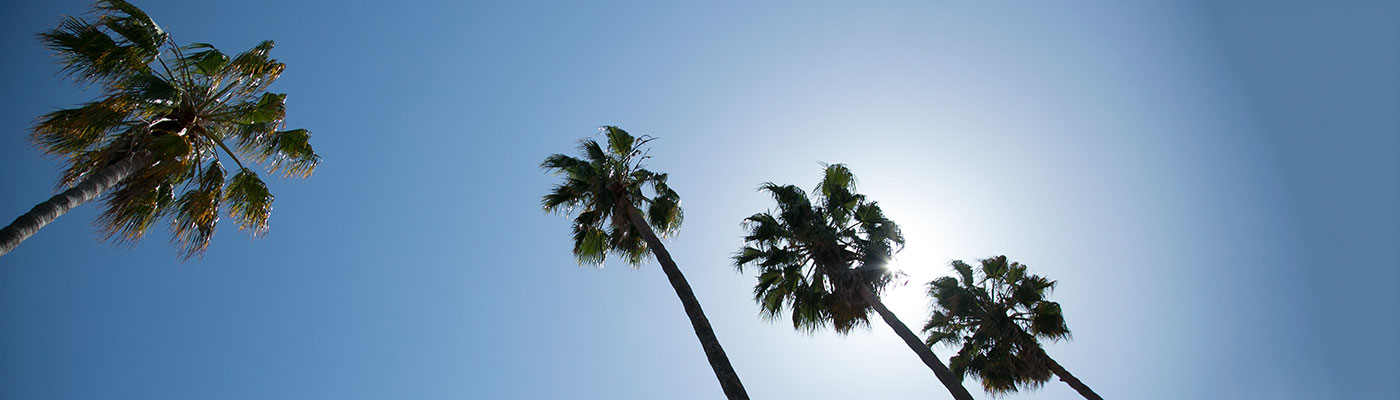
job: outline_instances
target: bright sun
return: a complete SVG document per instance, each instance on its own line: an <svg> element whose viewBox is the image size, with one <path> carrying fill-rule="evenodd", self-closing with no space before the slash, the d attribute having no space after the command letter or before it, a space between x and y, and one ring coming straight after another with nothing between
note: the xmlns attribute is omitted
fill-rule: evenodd
<svg viewBox="0 0 1400 400"><path fill-rule="evenodd" d="M913 329L916 325L921 326L929 314L928 306L929 302L926 293L926 286L929 281L948 274L948 256L936 253L938 248L928 245L920 246L915 243L937 243L934 238L923 235L911 226L903 226L908 244L901 252L897 253L890 267L904 273L897 281L888 287L883 297L885 304L905 321Z"/></svg>
<svg viewBox="0 0 1400 400"><path fill-rule="evenodd" d="M948 207L914 186L892 186L875 193L868 193L871 197L880 200L880 206L888 217L898 223L905 238L905 247L897 253L890 267L903 273L896 282L890 285L882 297L883 302L912 329L918 331L929 316L929 300L926 293L926 285L931 280L951 274L950 261L964 255L954 254L949 249L959 247L956 237L950 237L950 226L966 226L957 222L959 215L940 212ZM959 232L968 232L966 228Z"/></svg>

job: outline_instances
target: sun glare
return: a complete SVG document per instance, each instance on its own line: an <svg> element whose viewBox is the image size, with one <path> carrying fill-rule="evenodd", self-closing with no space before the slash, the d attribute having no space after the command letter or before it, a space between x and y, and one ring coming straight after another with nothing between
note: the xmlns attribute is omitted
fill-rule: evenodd
<svg viewBox="0 0 1400 400"><path fill-rule="evenodd" d="M925 292L925 287L928 282L938 277L947 275L950 269L948 265L951 255L939 253L937 243L941 242L933 235L920 229L919 218L904 217L909 223L898 220L906 237L906 247L896 255L889 267L902 273L898 279L888 287L883 297L884 303L911 327L917 331L929 314L929 301Z"/></svg>

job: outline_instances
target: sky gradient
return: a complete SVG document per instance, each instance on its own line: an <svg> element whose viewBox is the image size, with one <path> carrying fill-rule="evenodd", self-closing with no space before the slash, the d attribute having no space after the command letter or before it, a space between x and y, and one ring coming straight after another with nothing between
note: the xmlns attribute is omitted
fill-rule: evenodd
<svg viewBox="0 0 1400 400"><path fill-rule="evenodd" d="M754 189L766 181L812 188L824 162L849 164L863 191L904 228L908 244L896 262L909 276L885 301L916 330L928 318L922 284L949 271L948 262L1003 254L1060 283L1051 299L1061 302L1074 339L1046 345L1048 353L1105 398L1395 399L1400 268L1400 5L1383 2L1074 2L1047 4L924 2L654 4L650 2L368 2L258 1L137 1L178 43L207 42L233 53L270 38L287 69L271 90L288 94L288 126L310 129L322 163L306 181L268 180L276 199L268 236L252 241L225 218L205 257L181 264L163 226L132 247L102 242L94 227L95 203L76 208L0 260L0 399L460 398L711 399L722 396L674 293L654 263L634 270L613 259L602 269L579 267L570 254L568 218L541 213L538 199L556 180L537 165L608 124L655 137L649 169L670 173L688 218L668 247L689 280L753 399L949 398L928 369L882 324L847 335L796 333L787 322L762 320L749 296L755 278L736 273L727 258L742 245L740 220L773 204ZM67 0L0 4L0 51L5 55L0 82L0 213L7 221L51 195L60 165L29 146L25 134L37 115L89 99L81 87L65 81L33 35L90 6ZM1075 399L1069 386L1055 381L1010 398ZM991 398L969 381L974 397Z"/></svg>

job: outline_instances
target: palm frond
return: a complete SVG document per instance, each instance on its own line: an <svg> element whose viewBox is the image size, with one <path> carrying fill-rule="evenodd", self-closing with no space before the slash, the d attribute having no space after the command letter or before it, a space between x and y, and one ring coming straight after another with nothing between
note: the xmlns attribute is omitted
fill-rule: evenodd
<svg viewBox="0 0 1400 400"><path fill-rule="evenodd" d="M574 245L573 252L580 265L593 265L602 266L607 252L607 243L608 235L604 230L597 228L591 224L575 223L573 235Z"/></svg>
<svg viewBox="0 0 1400 400"><path fill-rule="evenodd" d="M178 60L178 65L183 68L188 68L192 69L200 75L208 76L212 77L217 76L230 64L231 59L212 45L205 43L196 43L185 47L186 52L184 57Z"/></svg>
<svg viewBox="0 0 1400 400"><path fill-rule="evenodd" d="M57 29L39 34L41 42L58 57L63 72L79 82L102 83L146 66L129 47L123 46L104 32L99 27L81 19L71 17L61 22Z"/></svg>
<svg viewBox="0 0 1400 400"><path fill-rule="evenodd" d="M266 233L268 229L268 223L274 198L263 181L259 179L256 172L244 167L229 181L224 200L229 203L228 213L238 224L240 230L248 231L254 236L260 236Z"/></svg>
<svg viewBox="0 0 1400 400"><path fill-rule="evenodd" d="M213 236L219 217L219 206L223 196L224 181L226 173L217 160L204 167L204 172L198 179L198 186L186 192L176 200L172 224L173 237L172 241L180 250L181 256L187 259L203 253Z"/></svg>
<svg viewBox="0 0 1400 400"><path fill-rule="evenodd" d="M615 256L622 258L629 265L635 267L639 267L644 260L648 250L645 242L640 234L636 230L636 228L629 225L625 226L620 226L621 222L616 222L610 232L609 241L609 247Z"/></svg>
<svg viewBox="0 0 1400 400"><path fill-rule="evenodd" d="M279 173L284 177L306 178L312 174L322 158L313 151L310 142L311 132L305 129L292 129L294 130L278 131L274 132L260 149L254 153L258 161L267 163L267 168L270 173Z"/></svg>
<svg viewBox="0 0 1400 400"><path fill-rule="evenodd" d="M160 54L160 48L168 43L169 37L152 19L138 8L124 1L116 0L103 0L94 5L98 15L96 22L74 17L69 17L61 21L56 29L38 34L41 42L58 57L63 71L77 81L109 85L129 75L149 70L149 66Z"/></svg>
<svg viewBox="0 0 1400 400"><path fill-rule="evenodd" d="M554 173L570 173L573 171L580 171L590 169L591 165L587 162L576 158L561 154L553 154L545 159L541 164L540 167Z"/></svg>
<svg viewBox="0 0 1400 400"><path fill-rule="evenodd" d="M122 104L142 113L136 117L143 118L150 118L158 115L170 113L178 103L180 90L176 85L160 75L147 71L127 75L114 85L114 94L106 98L112 101L118 101Z"/></svg>
<svg viewBox="0 0 1400 400"><path fill-rule="evenodd" d="M667 196L660 196L651 202L647 210L647 219L651 226L655 228L657 235L661 237L667 237L675 233L685 218L678 198Z"/></svg>
<svg viewBox="0 0 1400 400"><path fill-rule="evenodd" d="M602 128L607 138L607 147L611 154L623 160L630 159L634 152L635 138L627 132L615 126L606 126Z"/></svg>
<svg viewBox="0 0 1400 400"><path fill-rule="evenodd" d="M47 154L61 156L87 150L100 143L110 131L117 130L130 126L129 117L135 109L116 98L109 97L101 101L91 102L77 108L57 110L43 115L32 129L31 138L34 144Z"/></svg>
<svg viewBox="0 0 1400 400"><path fill-rule="evenodd" d="M141 238L147 230L157 222L166 208L174 201L173 185L152 174L148 173L129 179L127 184L112 191L106 195L106 212L99 215L98 224L105 233L107 239L116 239L119 243L133 244Z"/></svg>
<svg viewBox="0 0 1400 400"><path fill-rule="evenodd" d="M589 163L601 166L609 161L609 154L605 151L604 151L599 143L592 140L582 139L579 146L584 153Z"/></svg>
<svg viewBox="0 0 1400 400"><path fill-rule="evenodd" d="M261 42L252 48L233 57L220 71L220 75L237 83L231 83L234 95L249 95L266 90L272 83L278 79L285 68L285 64L280 63L270 57L271 50L274 46L273 41L267 40Z"/></svg>

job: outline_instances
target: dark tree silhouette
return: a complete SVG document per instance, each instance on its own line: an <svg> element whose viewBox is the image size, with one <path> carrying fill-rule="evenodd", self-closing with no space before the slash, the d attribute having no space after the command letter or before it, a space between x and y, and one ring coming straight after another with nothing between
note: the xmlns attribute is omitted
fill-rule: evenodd
<svg viewBox="0 0 1400 400"><path fill-rule="evenodd" d="M656 234L669 235L679 230L683 217L679 195L667 185L667 174L653 172L643 168L646 159L645 146L652 137L634 137L616 126L606 126L602 130L606 138L605 145L590 139L581 140L579 150L585 155L582 159L560 154L551 155L541 164L542 168L564 176L564 182L555 186L543 197L542 204L545 211L575 214L573 229L573 252L581 265L601 265L608 253L615 254L634 266L640 265L649 251L655 256L679 298L723 391L730 400L748 400L748 396L687 281ZM650 188L654 195L649 197L643 193L643 188ZM638 210L646 208L645 216Z"/></svg>
<svg viewBox="0 0 1400 400"><path fill-rule="evenodd" d="M876 312L921 359L956 399L969 400L971 396L961 383L960 378L952 373L917 336L880 302L880 294L897 273L887 268L890 259L903 245L904 239L897 224L885 217L878 204L855 192L855 177L845 165L826 165L824 175L812 199L799 187L764 183L759 189L772 195L777 203L777 210L755 214L745 220L746 245L733 259L741 273L747 267L758 272L758 282L754 289L754 299L767 316L777 318L786 309L790 314L795 329L815 330L830 326L843 335L855 327L869 324L869 313Z"/></svg>
<svg viewBox="0 0 1400 400"><path fill-rule="evenodd" d="M950 361L953 372L960 375L972 374L979 377L987 391L994 394L1015 392L1022 388L1039 387L1054 374L1089 400L1103 399L1046 354L1036 338L1059 340L1070 336L1058 303L1045 299L1057 283L1027 272L1025 266L1008 260L1005 255L981 260L977 269L959 260L951 262L959 277L941 277L929 283L928 292L933 299L934 311L924 330L928 335L926 345L933 346L941 343L962 345L961 350Z"/></svg>

